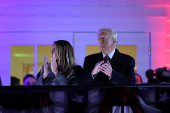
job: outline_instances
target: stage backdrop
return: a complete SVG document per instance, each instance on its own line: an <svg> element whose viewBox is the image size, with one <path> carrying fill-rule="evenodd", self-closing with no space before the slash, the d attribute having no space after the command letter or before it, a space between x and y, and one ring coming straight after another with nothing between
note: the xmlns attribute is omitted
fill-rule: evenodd
<svg viewBox="0 0 170 113"><path fill-rule="evenodd" d="M168 30L169 22L168 18L170 18L169 8L167 7L170 3L168 1L170 0L164 0L161 2L158 1L152 2L152 0L136 2L135 0L127 1L129 0L103 0L105 1L97 0L90 0L86 1L80 0L61 0L63 1L45 0L28 1L18 0L14 1L8 0L1 0L0 3L0 61L0 74L2 81L2 85L10 85L10 76L15 76L22 79L24 75L21 71L16 73L14 72L19 69L24 70L23 67L29 67L33 71L26 71L36 74L39 67L41 67L38 61L43 61L42 57L39 57L39 53L38 50L40 45L52 45L53 41L61 39L69 41L73 46L75 51L76 63L82 65L84 58L86 55L86 46L91 45L97 46L97 36L96 34L99 28L113 28L118 34L118 39L119 45L127 46L128 45L136 46L137 50L136 51L137 55L136 62L136 70L142 77L144 82L146 82L145 71L149 68L155 69L160 67L169 66L170 62L168 55L170 56L170 50L168 34ZM30 53L25 53L25 54L34 59L33 63L27 62L30 60L24 60L24 62L19 64L13 64L12 58L13 56L20 60L25 59L23 53L15 53L15 56L12 52L12 46L32 46L33 51ZM149 50L151 45L151 52ZM14 60L15 62L18 60Z"/></svg>

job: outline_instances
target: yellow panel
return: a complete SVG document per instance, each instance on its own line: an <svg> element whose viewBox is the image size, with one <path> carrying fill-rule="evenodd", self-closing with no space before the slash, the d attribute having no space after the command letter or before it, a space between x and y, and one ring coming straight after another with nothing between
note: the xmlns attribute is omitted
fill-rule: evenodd
<svg viewBox="0 0 170 113"><path fill-rule="evenodd" d="M11 76L12 76L16 77L20 79L20 83L22 86L23 82L23 78L26 74L31 73L29 74L34 74L34 68L31 67L34 66L34 46L11 46Z"/></svg>
<svg viewBox="0 0 170 113"><path fill-rule="evenodd" d="M131 56L135 59L135 71L136 73L137 65L137 61L136 63L137 59L137 49L135 45L117 45L117 49L122 53L127 54ZM88 46L86 46L86 53L87 57L88 55L101 52L98 46L94 45L95 46L90 45Z"/></svg>
<svg viewBox="0 0 170 113"><path fill-rule="evenodd" d="M51 55L52 45L39 45L38 48L38 72L40 70L43 64L44 55L47 55L48 59L48 62L51 62Z"/></svg>
<svg viewBox="0 0 170 113"><path fill-rule="evenodd" d="M86 56L88 56L88 55L101 52L98 46L94 46L88 45L90 46L86 46Z"/></svg>

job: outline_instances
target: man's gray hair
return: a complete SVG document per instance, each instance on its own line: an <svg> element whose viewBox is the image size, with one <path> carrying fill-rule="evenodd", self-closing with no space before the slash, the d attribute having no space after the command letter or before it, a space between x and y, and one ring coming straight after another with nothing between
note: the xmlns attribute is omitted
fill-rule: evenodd
<svg viewBox="0 0 170 113"><path fill-rule="evenodd" d="M116 46L118 42L117 37L117 33L111 28L101 28L103 29L99 29L98 35L103 32L109 32L110 37L114 40L116 41Z"/></svg>

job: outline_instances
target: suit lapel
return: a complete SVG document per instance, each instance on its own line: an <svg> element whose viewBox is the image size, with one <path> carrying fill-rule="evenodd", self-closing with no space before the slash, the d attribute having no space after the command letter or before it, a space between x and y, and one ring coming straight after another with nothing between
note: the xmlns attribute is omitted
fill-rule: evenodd
<svg viewBox="0 0 170 113"><path fill-rule="evenodd" d="M115 48L115 52L111 60L110 59L110 63L113 69L115 69L121 65L122 60L121 56L122 57L121 53L116 49ZM94 62L95 64L103 60L103 56L101 51L100 53L96 54L96 56L94 58Z"/></svg>
<svg viewBox="0 0 170 113"><path fill-rule="evenodd" d="M122 62L121 57L121 53L116 49L115 48L115 52L112 58L110 63L111 63L113 69L116 69L118 66L119 68L119 66L121 63Z"/></svg>
<svg viewBox="0 0 170 113"><path fill-rule="evenodd" d="M101 51L100 53L99 53L95 56L95 60L94 58L95 63L97 63L103 60L103 56Z"/></svg>

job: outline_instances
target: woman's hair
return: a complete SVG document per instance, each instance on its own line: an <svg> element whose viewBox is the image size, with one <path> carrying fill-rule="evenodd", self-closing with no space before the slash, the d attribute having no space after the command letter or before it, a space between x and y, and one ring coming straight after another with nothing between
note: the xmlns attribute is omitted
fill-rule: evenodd
<svg viewBox="0 0 170 113"><path fill-rule="evenodd" d="M69 78L71 73L71 69L74 65L75 67L75 62L74 53L73 49L71 45L68 41L62 40L57 40L59 41L55 41L54 44L56 48L56 52L58 56L59 59L58 59L60 63L59 63L58 67L58 71L66 78Z"/></svg>

